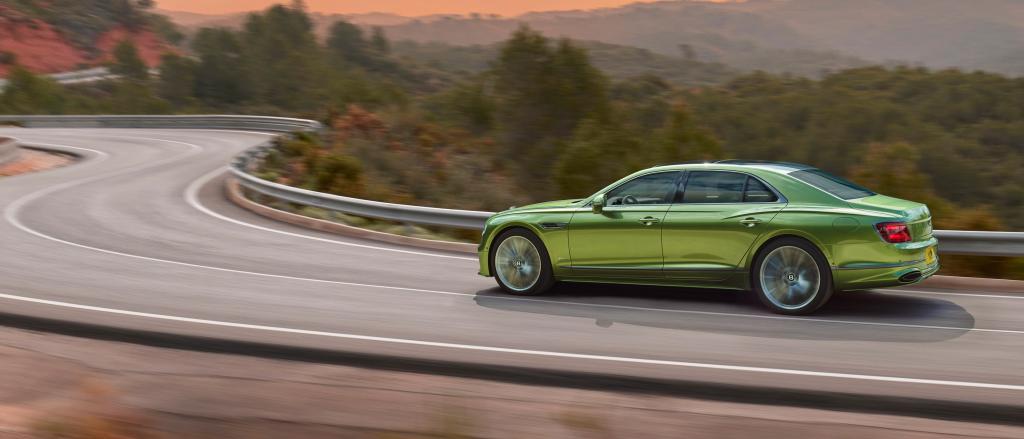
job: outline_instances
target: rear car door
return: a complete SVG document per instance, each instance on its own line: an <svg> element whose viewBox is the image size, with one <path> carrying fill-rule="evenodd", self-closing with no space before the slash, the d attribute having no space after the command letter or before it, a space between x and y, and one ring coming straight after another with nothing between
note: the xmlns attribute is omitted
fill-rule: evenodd
<svg viewBox="0 0 1024 439"><path fill-rule="evenodd" d="M666 277L675 279L717 282L746 269L741 265L751 248L766 226L785 205L783 198L763 181L749 174L733 171L688 171L680 193L666 215L663 228L664 270Z"/></svg>

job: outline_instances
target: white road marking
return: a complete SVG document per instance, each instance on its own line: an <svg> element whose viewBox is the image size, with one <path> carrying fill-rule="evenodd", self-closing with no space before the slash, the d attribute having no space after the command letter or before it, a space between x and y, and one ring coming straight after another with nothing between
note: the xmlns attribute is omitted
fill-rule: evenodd
<svg viewBox="0 0 1024 439"><path fill-rule="evenodd" d="M477 258L449 255L434 253L375 246L323 238L299 233L289 232L253 224L225 216L215 212L204 206L198 199L198 191L212 179L226 172L228 168L222 167L204 175L190 184L184 194L185 201L191 206L203 213L218 219L242 226L253 228L258 230L334 244L354 247L416 255L472 261L477 261Z"/></svg>
<svg viewBox="0 0 1024 439"><path fill-rule="evenodd" d="M786 375L901 383L1017 391L1024 391L1024 385L912 378L906 377L854 374L805 370L761 367L638 358L522 349L397 338L311 330L211 320L115 309L33 298L0 293L0 298L67 308L121 315L212 326L226 327L271 332L295 334L418 346L562 358L653 365Z"/></svg>
<svg viewBox="0 0 1024 439"><path fill-rule="evenodd" d="M879 291L887 291L911 294L940 295L973 297L986 298L1011 299L1024 299L1024 294L1018 295L1005 295L983 294L964 293L946 292L927 291L919 290L893 289L888 289L876 290Z"/></svg>

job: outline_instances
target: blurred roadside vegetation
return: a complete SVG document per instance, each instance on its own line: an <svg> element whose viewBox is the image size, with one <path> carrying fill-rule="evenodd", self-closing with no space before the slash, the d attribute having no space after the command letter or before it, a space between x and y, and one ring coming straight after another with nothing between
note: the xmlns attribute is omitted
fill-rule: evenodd
<svg viewBox="0 0 1024 439"><path fill-rule="evenodd" d="M304 136L285 142L260 171L265 178L320 191L409 204L491 210L548 199L582 197L635 170L654 165L697 159L740 158L803 162L840 174L885 194L927 202L934 212L936 229L1024 230L1024 80L991 73L900 67L866 67L830 73L819 80L757 72L737 76L730 68L693 62L666 65L672 76L597 65L591 55L622 49L547 37L526 27L520 28L504 42L491 48L465 49L390 41L379 29L370 31L342 21L333 25L325 39L316 39L310 19L300 2L250 15L242 30L202 29L188 40L188 55L166 54L159 75L151 76L138 67L138 55L127 41L117 48L114 67L125 79L94 84L63 86L15 67L0 98L0 112L27 114L140 114L224 112L305 117L321 120L331 129L322 139ZM1024 277L1024 263L1006 258L945 258L948 274Z"/></svg>

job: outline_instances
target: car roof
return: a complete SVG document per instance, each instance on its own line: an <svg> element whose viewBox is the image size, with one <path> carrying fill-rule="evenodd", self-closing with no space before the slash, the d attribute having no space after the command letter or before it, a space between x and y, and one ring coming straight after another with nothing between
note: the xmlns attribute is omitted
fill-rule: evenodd
<svg viewBox="0 0 1024 439"><path fill-rule="evenodd" d="M715 160L693 161L657 166L658 168L681 169L697 169L714 166L715 169L735 169L752 168L785 174L799 170L814 169L814 167L808 165L796 163L775 161L759 160L728 159L726 160Z"/></svg>

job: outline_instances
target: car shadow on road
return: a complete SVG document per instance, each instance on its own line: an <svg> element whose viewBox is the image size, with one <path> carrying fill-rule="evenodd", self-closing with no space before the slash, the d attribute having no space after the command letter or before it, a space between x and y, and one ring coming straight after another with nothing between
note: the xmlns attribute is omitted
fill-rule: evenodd
<svg viewBox="0 0 1024 439"><path fill-rule="evenodd" d="M559 285L548 294L537 297L514 297L494 288L478 291L475 297L476 304L489 309L592 320L589 324L608 329L623 325L768 338L889 342L938 342L957 338L974 327L975 318L960 305L946 299L886 293L882 290L836 294L828 304L812 316L782 316L769 312L759 304L752 293L739 291L600 284L567 283Z"/></svg>

